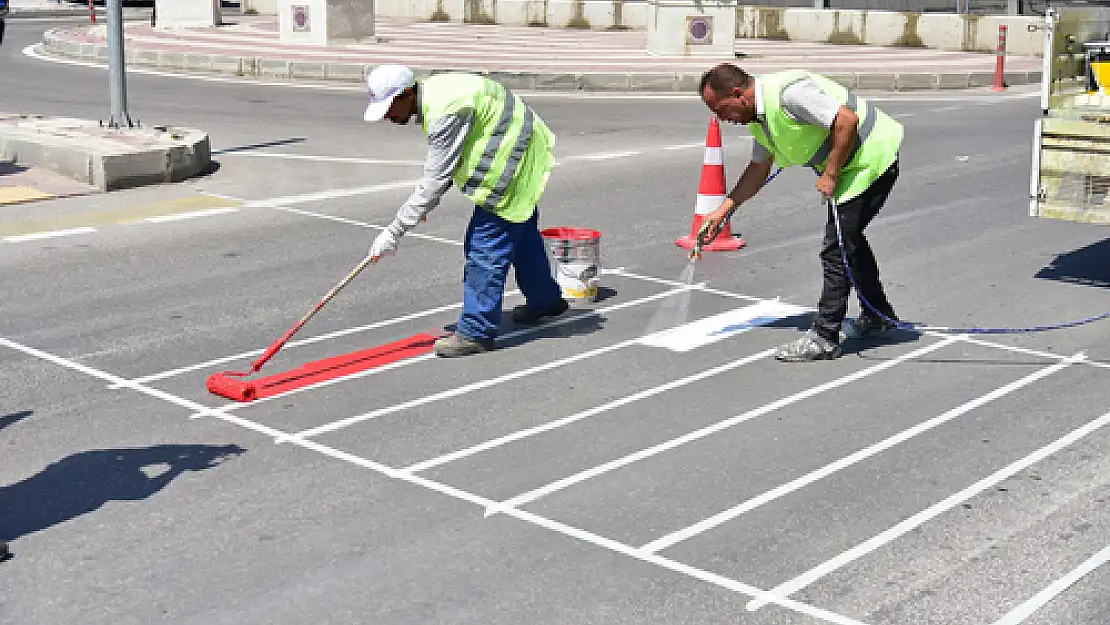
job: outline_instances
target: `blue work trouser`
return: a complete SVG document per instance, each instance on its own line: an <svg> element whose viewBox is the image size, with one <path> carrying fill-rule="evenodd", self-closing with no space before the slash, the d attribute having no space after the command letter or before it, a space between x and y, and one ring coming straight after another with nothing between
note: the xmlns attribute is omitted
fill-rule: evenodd
<svg viewBox="0 0 1110 625"><path fill-rule="evenodd" d="M496 338L501 318L504 288L510 264L514 266L516 281L530 309L541 311L550 308L561 296L560 289L552 276L543 240L538 228L538 210L526 222L514 223L505 220L487 210L476 207L467 229L464 244L464 305L456 329L457 333L469 339L487 341Z"/></svg>

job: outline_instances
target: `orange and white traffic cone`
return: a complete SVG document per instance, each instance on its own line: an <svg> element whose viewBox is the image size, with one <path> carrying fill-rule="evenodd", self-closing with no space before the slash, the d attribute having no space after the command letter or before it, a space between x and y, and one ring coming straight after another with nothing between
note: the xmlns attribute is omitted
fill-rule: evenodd
<svg viewBox="0 0 1110 625"><path fill-rule="evenodd" d="M713 114L708 128L702 172L692 225L690 234L676 239L676 245L687 250L693 249L697 242L697 236L706 215L717 209L727 194L720 128L718 118ZM744 239L733 236L729 222L726 222L721 232L713 242L703 247L702 251L737 251L746 245Z"/></svg>

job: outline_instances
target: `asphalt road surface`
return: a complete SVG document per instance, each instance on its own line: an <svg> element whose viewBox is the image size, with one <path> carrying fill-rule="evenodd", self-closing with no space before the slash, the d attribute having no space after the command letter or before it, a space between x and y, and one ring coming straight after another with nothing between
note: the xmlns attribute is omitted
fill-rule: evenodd
<svg viewBox="0 0 1110 625"><path fill-rule="evenodd" d="M450 362L426 356L247 404L208 394L204 379L224 369L243 370L355 265L410 191L424 153L419 128L361 123L362 91L254 85L139 74L129 75L130 112L143 123L193 126L210 132L219 168L187 183L11 206L0 209L0 397L0 538L11 541L14 557L0 566L0 622L15 624L637 624L1100 625L1109 621L1110 546L1110 322L1024 334L899 333L892 343L848 343L840 360L800 365L777 363L769 352L806 328L821 285L817 253L825 216L808 171L785 171L737 215L733 227L748 244L740 252L708 254L697 266L693 289L678 279L687 263L674 239L689 232L709 116L697 97L594 97L524 94L559 136L559 162L541 207L541 223L601 230L602 297L539 329L514 327L506 315L500 350ZM1110 241L1103 227L1029 218L1027 204L1034 92L869 95L907 127L901 177L887 206L868 231L891 298L903 320L944 326L1027 327L1081 319L1110 310ZM471 209L454 191L402 244L397 255L365 270L264 368L272 374L450 326L461 303L461 239ZM50 63L21 54L49 23L13 20L0 59L0 111L107 118L107 76L102 69ZM740 174L751 146L745 129L723 128L729 181ZM732 323L767 307L791 311L761 325ZM522 300L509 284L505 310ZM663 319L675 328L645 339Z"/></svg>

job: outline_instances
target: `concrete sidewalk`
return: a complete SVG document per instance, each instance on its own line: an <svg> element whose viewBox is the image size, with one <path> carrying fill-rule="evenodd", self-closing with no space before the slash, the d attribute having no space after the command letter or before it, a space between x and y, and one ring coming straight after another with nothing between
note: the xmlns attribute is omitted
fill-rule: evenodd
<svg viewBox="0 0 1110 625"><path fill-rule="evenodd" d="M318 46L280 42L276 16L233 16L232 23L210 28L166 29L135 21L126 25L126 57L129 65L168 71L322 82L359 83L372 66L387 62L405 63L424 74L442 70L462 70L486 73L513 88L531 90L693 92L702 73L717 62L734 61L755 74L800 67L825 74L853 89L894 91L952 89L991 86L995 78L995 55L981 53L940 51L931 49L807 43L739 38L732 58L648 56L645 32L586 30L424 22L415 23L378 19L375 42L345 45ZM107 62L106 25L100 24L60 28L45 33L41 49L47 55L100 63ZM1008 57L1004 82L1010 86L1040 82L1041 60L1035 57Z"/></svg>
<svg viewBox="0 0 1110 625"><path fill-rule="evenodd" d="M10 0L8 19L31 18L42 18L89 17L90 11L87 1L78 2L71 0ZM150 7L129 7L124 7L124 19L148 19L152 11ZM104 3L99 0L94 6L94 10L97 20L102 22L105 18L106 13Z"/></svg>

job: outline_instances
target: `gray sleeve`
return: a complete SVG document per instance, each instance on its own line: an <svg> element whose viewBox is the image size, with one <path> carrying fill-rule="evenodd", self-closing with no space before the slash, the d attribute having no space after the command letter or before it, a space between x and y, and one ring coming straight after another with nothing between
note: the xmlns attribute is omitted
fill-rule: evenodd
<svg viewBox="0 0 1110 625"><path fill-rule="evenodd" d="M446 116L436 120L428 130L428 151L425 162L423 176L411 195L401 207L389 228L399 237L417 224L432 210L437 207L443 194L449 189L452 183L452 176L460 161L462 149L471 126L473 113L469 110L466 113Z"/></svg>
<svg viewBox="0 0 1110 625"><path fill-rule="evenodd" d="M753 138L752 141L752 150L750 160L751 162L760 163L766 163L771 157L771 153L767 148Z"/></svg>
<svg viewBox="0 0 1110 625"><path fill-rule="evenodd" d="M795 83L783 91L782 104L785 111L797 120L807 123L822 126L830 130L841 105L837 99L825 91L811 79L805 79Z"/></svg>

